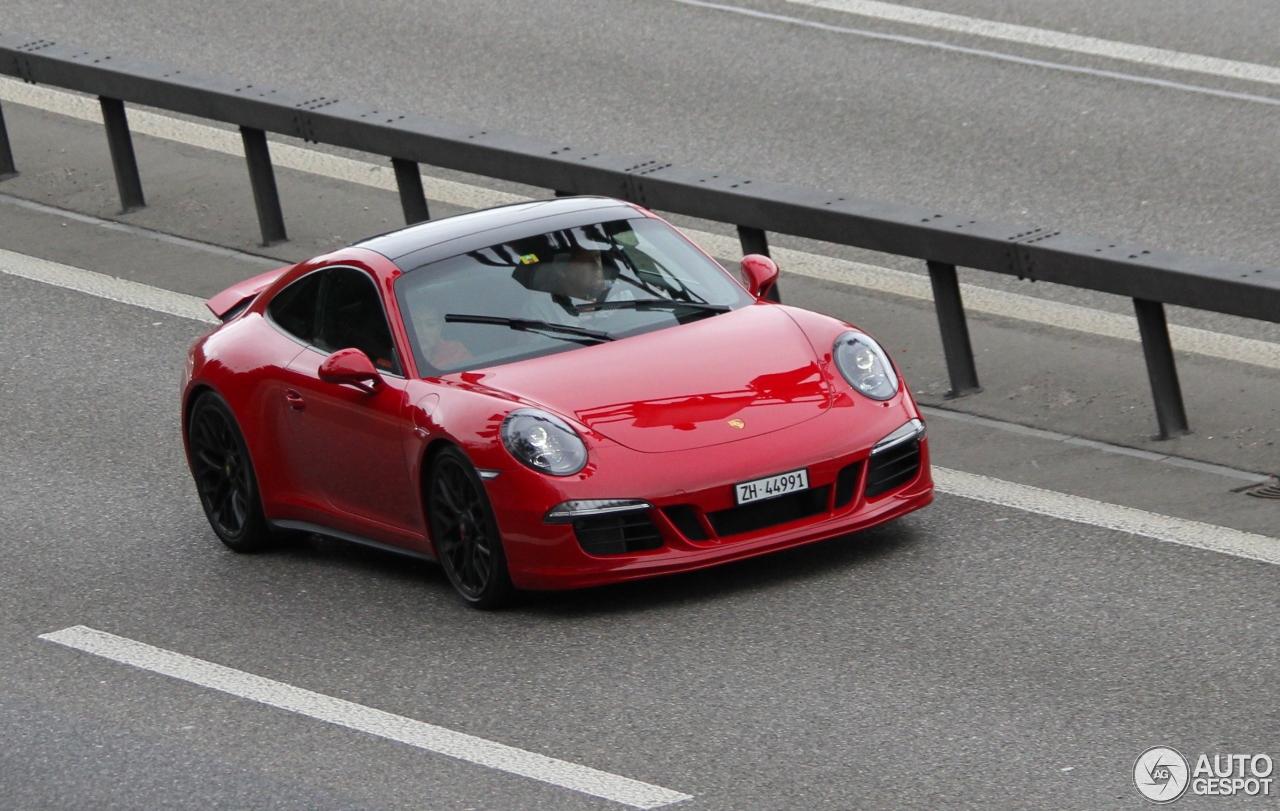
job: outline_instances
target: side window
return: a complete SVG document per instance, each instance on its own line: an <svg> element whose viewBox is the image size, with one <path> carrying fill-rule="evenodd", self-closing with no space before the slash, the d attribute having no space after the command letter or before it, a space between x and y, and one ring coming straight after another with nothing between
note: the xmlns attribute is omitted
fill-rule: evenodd
<svg viewBox="0 0 1280 811"><path fill-rule="evenodd" d="M287 287L275 296L267 308L268 315L278 326L303 342L310 344L314 342L319 294L323 273L312 273Z"/></svg>
<svg viewBox="0 0 1280 811"><path fill-rule="evenodd" d="M325 283L321 292L318 328L312 343L323 352L333 352L341 349L354 347L364 352L379 370L397 374L401 373L392 338L379 294L371 278L362 272L351 268L335 268L325 273Z"/></svg>

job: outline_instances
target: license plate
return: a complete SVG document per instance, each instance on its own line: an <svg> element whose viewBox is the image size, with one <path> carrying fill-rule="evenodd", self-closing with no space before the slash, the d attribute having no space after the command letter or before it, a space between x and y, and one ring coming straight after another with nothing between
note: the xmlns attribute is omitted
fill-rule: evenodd
<svg viewBox="0 0 1280 811"><path fill-rule="evenodd" d="M772 498L809 488L806 469L800 469L734 485L737 505Z"/></svg>

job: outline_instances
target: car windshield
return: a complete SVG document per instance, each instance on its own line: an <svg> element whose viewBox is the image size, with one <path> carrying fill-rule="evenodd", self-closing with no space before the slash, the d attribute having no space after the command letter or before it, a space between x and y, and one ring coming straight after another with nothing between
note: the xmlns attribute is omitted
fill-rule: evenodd
<svg viewBox="0 0 1280 811"><path fill-rule="evenodd" d="M397 296L422 376L440 375L535 357L678 325L751 304L754 299L717 264L706 257L675 230L659 220L641 218L592 224L536 235L433 262L406 273L396 283Z"/></svg>

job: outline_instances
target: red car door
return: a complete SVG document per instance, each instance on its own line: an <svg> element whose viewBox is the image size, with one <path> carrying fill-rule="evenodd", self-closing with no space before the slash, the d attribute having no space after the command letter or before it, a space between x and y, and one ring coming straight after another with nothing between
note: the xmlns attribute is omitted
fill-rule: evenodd
<svg viewBox="0 0 1280 811"><path fill-rule="evenodd" d="M290 362L285 372L283 397L290 427L287 439L290 459L308 485L319 491L334 509L333 528L400 545L422 546L423 536L419 494L406 462L404 443L412 427L403 421L407 414L406 387L378 293L370 276L355 268L339 267L320 271L323 277L318 298L316 326L311 345ZM332 352L352 347L362 350L384 374L381 385L372 393L355 386L321 381L318 368Z"/></svg>

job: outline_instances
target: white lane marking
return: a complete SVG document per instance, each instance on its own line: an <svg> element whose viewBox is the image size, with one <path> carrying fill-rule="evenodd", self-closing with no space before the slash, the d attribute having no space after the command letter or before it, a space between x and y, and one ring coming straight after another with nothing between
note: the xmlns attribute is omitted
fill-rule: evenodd
<svg viewBox="0 0 1280 811"><path fill-rule="evenodd" d="M58 263L0 249L0 272L19 277L103 298L205 323L219 323L206 306L203 299Z"/></svg>
<svg viewBox="0 0 1280 811"><path fill-rule="evenodd" d="M278 267L285 263L281 260L184 238L148 229L143 227L100 218L46 205L0 192L0 202L68 220L91 225L155 241L225 257L271 267Z"/></svg>
<svg viewBox="0 0 1280 811"><path fill-rule="evenodd" d="M1183 52L953 14L871 0L786 0L793 4L826 9L889 21L906 23L945 31L1037 46L1195 73L1280 85L1280 68L1264 65Z"/></svg>
<svg viewBox="0 0 1280 811"><path fill-rule="evenodd" d="M45 634L39 638L111 660L280 709L476 764L640 809L653 809L692 799L690 795L386 712L83 626L76 626Z"/></svg>
<svg viewBox="0 0 1280 811"><path fill-rule="evenodd" d="M1267 96L1224 90L1151 77L1035 59L994 51L957 45L948 42L841 26L702 0L668 0L679 4L721 11L749 17L869 39L913 45L1057 71L1117 80L1241 101L1280 106L1280 99Z"/></svg>
<svg viewBox="0 0 1280 811"><path fill-rule="evenodd" d="M934 466L932 472L937 490L947 494L1037 514L1141 536L1164 542L1182 545L1273 564L1280 564L1280 539L1233 529L1159 514L970 473Z"/></svg>
<svg viewBox="0 0 1280 811"><path fill-rule="evenodd" d="M961 288L966 310L1138 343L1139 339L1135 317L962 283ZM770 250L786 272L923 301L932 301L932 290L927 276L783 248ZM1280 344L1172 324L1168 327L1174 347L1180 351L1280 370ZM387 190L397 189L391 168L273 142L273 158L279 165L313 174ZM236 133L131 108L130 123L135 132L241 157L243 147ZM101 123L101 109L94 99L0 78L0 99L60 114ZM528 201L528 197L423 175L429 198L471 209ZM741 244L734 238L693 229L682 229L689 237L719 257L741 257Z"/></svg>

